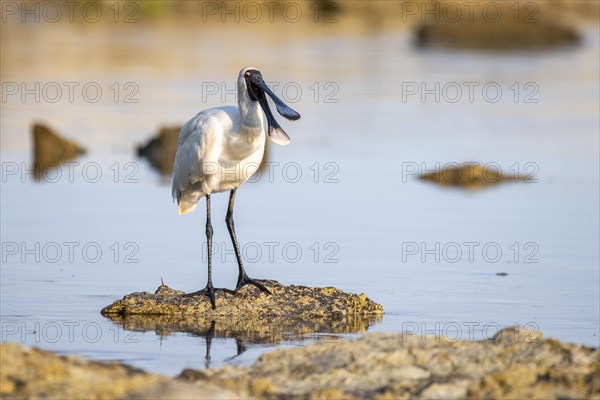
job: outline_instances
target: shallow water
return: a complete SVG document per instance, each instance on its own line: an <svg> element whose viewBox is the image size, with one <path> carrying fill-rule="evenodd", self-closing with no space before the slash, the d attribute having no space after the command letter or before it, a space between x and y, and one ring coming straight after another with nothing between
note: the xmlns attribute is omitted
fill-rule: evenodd
<svg viewBox="0 0 600 400"><path fill-rule="evenodd" d="M250 276L275 279L287 284L330 286L367 295L384 306L386 315L368 331L404 331L477 339L492 336L500 326L521 324L566 341L598 346L599 282L598 62L599 44L596 27L585 28L585 41L580 48L535 54L519 53L420 51L413 48L408 30L387 30L351 35L318 30L300 35L279 26L278 35L256 28L246 32L247 43L261 43L251 49L237 40L237 27L229 31L141 23L122 40L124 27L64 25L16 25L2 35L2 82L25 82L29 87L50 82L98 83L104 92L97 103L90 103L76 90L73 103L65 96L55 103L13 96L3 99L1 126L2 169L1 214L2 249L1 296L2 340L100 359L118 359L149 370L175 375L186 367L205 368L205 337L183 333L165 335L125 330L99 314L100 309L131 291L154 291L162 279L171 287L191 292L205 285L203 202L194 214L178 217L168 182L135 156L134 147L151 136L160 125L182 123L202 108L235 102L230 91L240 66L253 63L303 117L297 123L282 122L293 142L285 148L270 147L271 170L237 192L236 226ZM42 121L88 148L88 154L38 184L25 172L31 164L29 128L34 121ZM507 183L481 191L450 190L419 181L415 173L465 161L477 161L507 173L528 174L538 182ZM337 338L315 334L303 340L249 344L238 357L235 338L213 338L210 365L248 364L269 349ZM237 272L224 221L227 195L212 197L216 245L214 285L233 287ZM433 95L407 95L407 88L435 88L436 81L448 90L437 103ZM488 101L479 88L492 83L503 90L497 102ZM470 103L465 82L478 82ZM460 101L450 102L456 85L464 90ZM217 86L219 93L208 96L206 84ZM111 87L116 81L121 91L116 102ZM296 102L293 88L303 90ZM287 97L280 91L288 83Z"/></svg>

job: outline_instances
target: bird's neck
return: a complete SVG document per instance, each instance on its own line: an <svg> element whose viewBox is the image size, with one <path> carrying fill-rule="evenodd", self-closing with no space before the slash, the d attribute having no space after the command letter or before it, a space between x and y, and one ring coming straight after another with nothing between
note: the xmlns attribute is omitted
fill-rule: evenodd
<svg viewBox="0 0 600 400"><path fill-rule="evenodd" d="M263 119L262 110L258 102L254 101L241 101L239 105L241 120L241 125L251 128L261 128L263 125Z"/></svg>

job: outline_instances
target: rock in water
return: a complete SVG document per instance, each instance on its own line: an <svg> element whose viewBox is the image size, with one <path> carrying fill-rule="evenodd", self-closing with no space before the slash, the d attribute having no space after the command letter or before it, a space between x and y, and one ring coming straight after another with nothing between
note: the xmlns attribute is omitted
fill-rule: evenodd
<svg viewBox="0 0 600 400"><path fill-rule="evenodd" d="M62 162L74 159L80 155L85 153L84 149L74 142L69 140L64 139L45 125L39 124L34 124L32 130L34 150L34 173L37 180L49 169L57 167Z"/></svg>
<svg viewBox="0 0 600 400"><path fill-rule="evenodd" d="M515 2L486 0L471 4L476 7L470 11L468 4L437 0L429 3L426 8L437 14L423 20L416 30L416 44L421 47L436 47L490 50L525 50L550 49L576 45L581 42L581 36L576 29L564 23L564 12L552 10L551 2L542 3L536 2Z"/></svg>
<svg viewBox="0 0 600 400"><path fill-rule="evenodd" d="M381 320L384 308L363 295L349 294L335 288L313 288L293 285L287 286L268 280L263 282L273 295L266 295L253 286L246 286L235 295L221 290L216 292L216 310L212 309L207 296L183 297L184 292L172 289L163 284L153 293L142 292L130 294L103 309L102 314L129 331L154 331L162 337L175 332L184 332L205 337L209 352L211 338L234 338L238 346L238 355L244 351L246 343L266 343L271 344L292 340L301 340L313 336L318 341L340 340L338 334L367 332L369 326Z"/></svg>
<svg viewBox="0 0 600 400"><path fill-rule="evenodd" d="M524 182L535 182L533 175L531 176L524 176L516 174L503 174L498 168L477 162L466 162L461 165L458 164L448 165L437 171L422 174L417 177L422 181L434 183L439 185L459 188L471 190L478 190L491 187L506 182L513 182L517 183Z"/></svg>
<svg viewBox="0 0 600 400"><path fill-rule="evenodd" d="M293 285L287 286L275 281L268 280L263 282L273 295L266 295L253 286L246 286L235 295L221 290L216 292L216 310L212 309L207 296L183 297L184 292L172 289L163 284L158 288L154 294L145 292L132 293L106 307L101 311L104 316L121 325L127 330L140 331L154 330L157 334L164 336L174 332L186 332L212 339L213 337L222 338L235 338L240 344L249 343L276 343L286 340L301 340L312 334L318 334L317 340L327 341L331 338L327 334L338 334L364 332L374 323L378 322L383 314L383 307L369 299L363 294L359 295L346 293L336 288L313 288Z"/></svg>
<svg viewBox="0 0 600 400"><path fill-rule="evenodd" d="M173 170L173 165L176 153L179 133L181 127L176 126L174 127L165 127L161 128L157 136L151 139L145 144L138 147L137 150L138 156L145 158L149 161L151 166L155 169L162 175L166 176L171 174Z"/></svg>
<svg viewBox="0 0 600 400"><path fill-rule="evenodd" d="M383 314L383 307L371 300L364 294L358 295L344 292L333 287L315 288L294 285L286 286L273 280L264 280L264 284L273 294L268 296L255 287L249 285L234 294L221 290L215 291L216 310L212 310L210 302L206 296L183 297L184 292L172 289L163 284L154 293L138 292L130 294L101 310L103 315L201 315L207 318L221 317L238 318L249 316L253 318L283 318L332 319L351 316L370 316Z"/></svg>

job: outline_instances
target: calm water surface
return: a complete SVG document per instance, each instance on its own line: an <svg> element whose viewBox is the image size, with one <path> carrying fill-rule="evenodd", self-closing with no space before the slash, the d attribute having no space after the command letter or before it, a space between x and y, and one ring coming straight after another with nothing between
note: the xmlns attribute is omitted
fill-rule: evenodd
<svg viewBox="0 0 600 400"><path fill-rule="evenodd" d="M1 220L2 243L1 296L2 340L100 359L119 359L148 370L176 374L186 367L205 368L205 337L183 333L128 332L99 314L101 308L132 291L154 291L162 277L169 286L191 292L205 285L203 202L196 213L179 217L170 196L169 182L135 157L134 147L151 136L162 124L181 124L202 108L235 102L229 91L240 67L250 64L260 68L268 81L292 87L286 97L303 118L296 123L283 122L293 142L285 148L269 147L272 170L237 193L236 226L251 276L275 279L287 284L335 287L367 295L384 306L387 315L368 331L402 331L479 339L494 334L496 327L517 324L543 330L547 337L598 346L599 308L598 36L596 28L585 29L585 42L577 49L535 54L420 51L413 48L408 31L383 31L357 35L250 31L245 38L261 44L250 49L236 41L236 31L196 30L186 26L141 25L124 36L122 30L57 24L50 32L37 26L16 26L2 38L2 81L22 83L97 82L104 91L98 103L86 102L76 90L73 103L65 97L55 103L10 97L2 103L1 136L2 161ZM42 121L89 149L73 168L73 180L65 167L56 182L35 183L30 175L19 174L31 164L29 129L33 121ZM421 182L409 171L464 161L490 163L509 173L533 174L537 183L508 183L479 192L445 189ZM224 222L227 195L213 196L214 240L224 251L215 255L214 285L234 287L237 272ZM269 349L333 339L317 336L274 344L250 344L238 357L234 338L213 338L210 365L248 364ZM408 87L434 88L438 81L452 99L457 86L463 89L462 97L454 103L427 94L423 102L419 93L402 99ZM489 83L503 90L497 102L486 101L480 88ZM126 82L135 83L137 104L123 102ZM220 93L207 96L206 83L216 83ZM465 82L478 82L470 102ZM117 81L122 91L116 101L111 86ZM7 169L17 165L20 173L9 175ZM295 102L294 87L303 91Z"/></svg>

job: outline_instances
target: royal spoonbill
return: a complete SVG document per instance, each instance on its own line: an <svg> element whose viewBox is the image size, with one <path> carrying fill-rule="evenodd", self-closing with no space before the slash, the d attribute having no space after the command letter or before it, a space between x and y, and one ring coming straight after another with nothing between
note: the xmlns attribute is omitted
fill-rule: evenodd
<svg viewBox="0 0 600 400"><path fill-rule="evenodd" d="M290 140L271 112L266 95L271 97L279 114L290 120L297 120L301 115L289 107L270 90L264 81L261 72L255 68L247 67L240 71L237 82L237 106L227 106L207 109L200 112L182 127L179 134L176 156L174 161L172 195L178 204L180 215L193 211L202 197L206 196L206 231L208 258L208 280L205 288L186 296L205 295L209 297L213 310L215 306L214 288L212 282L212 241L211 208L210 197L212 193L230 191L226 222L229 234L233 243L239 269L236 291L249 284L253 285L269 295L270 291L259 280L248 277L244 268L234 227L233 212L236 190L257 171L263 157L266 136L276 143L282 145L288 144Z"/></svg>

